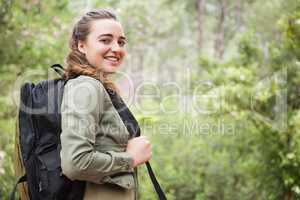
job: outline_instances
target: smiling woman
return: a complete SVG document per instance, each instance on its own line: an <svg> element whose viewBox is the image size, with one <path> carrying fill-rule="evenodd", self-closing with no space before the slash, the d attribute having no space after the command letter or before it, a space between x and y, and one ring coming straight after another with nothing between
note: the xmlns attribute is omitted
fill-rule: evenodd
<svg viewBox="0 0 300 200"><path fill-rule="evenodd" d="M87 75L97 79L100 79L104 85L113 89L117 89L109 79L108 75L115 72L122 62L126 52L124 46L126 42L122 26L117 20L117 19L113 12L101 9L103 10L91 11L85 15L75 24L70 41L70 46L71 50L66 59L67 64L66 75L67 79L73 78L79 75Z"/></svg>
<svg viewBox="0 0 300 200"><path fill-rule="evenodd" d="M67 67L65 75L67 82L65 86L61 108L61 113L62 119L61 124L62 128L61 139L61 165L63 174L70 179L83 181L86 183L85 191L83 196L84 200L137 200L137 190L138 188L136 167L150 160L151 156L151 146L146 137L140 136L140 130L138 124L116 91L116 87L110 78L118 69L127 53L124 47L126 40L122 26L117 20L116 16L110 11L102 9L89 12L86 14L75 24L70 41L70 52L66 59ZM124 105L121 107L116 105Z"/></svg>
<svg viewBox="0 0 300 200"><path fill-rule="evenodd" d="M92 66L98 69L105 74L113 73L116 72L117 68L122 62L126 52L124 46L126 42L122 27L120 23L114 20L108 19L102 19L104 20L99 20L92 22L91 27L91 31L86 40L87 41L78 41L78 48L81 53L85 54L88 61Z"/></svg>

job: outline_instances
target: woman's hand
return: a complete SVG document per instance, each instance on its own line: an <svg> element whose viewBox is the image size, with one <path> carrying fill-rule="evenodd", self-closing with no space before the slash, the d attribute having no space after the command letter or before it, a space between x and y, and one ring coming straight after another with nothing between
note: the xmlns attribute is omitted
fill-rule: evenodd
<svg viewBox="0 0 300 200"><path fill-rule="evenodd" d="M151 149L151 145L148 139L144 136L140 136L129 140L127 146L126 152L130 154L133 158L134 164L133 163L134 167L135 167L142 164L151 159L152 154Z"/></svg>

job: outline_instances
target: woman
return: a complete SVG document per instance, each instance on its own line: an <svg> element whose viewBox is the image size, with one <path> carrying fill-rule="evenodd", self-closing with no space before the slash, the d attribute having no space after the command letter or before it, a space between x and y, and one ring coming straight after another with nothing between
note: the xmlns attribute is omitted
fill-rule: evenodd
<svg viewBox="0 0 300 200"><path fill-rule="evenodd" d="M138 127L136 121L131 119L132 124L127 125L126 116L131 116L131 112L121 116L115 102L119 99L122 105L123 102L119 98L116 88L110 77L116 72L123 61L126 54L125 46L126 40L122 27L113 13L107 10L102 9L89 12L82 17L75 25L73 31L70 41L70 52L66 59L67 67L65 76L68 81L66 82L61 108L62 115L61 152L61 164L63 173L71 180L82 180L86 181L86 187L84 196L84 200L132 200L137 199L137 178L135 168L151 159L151 147L149 142L146 137L142 136L133 138L135 129L130 130L130 125Z"/></svg>

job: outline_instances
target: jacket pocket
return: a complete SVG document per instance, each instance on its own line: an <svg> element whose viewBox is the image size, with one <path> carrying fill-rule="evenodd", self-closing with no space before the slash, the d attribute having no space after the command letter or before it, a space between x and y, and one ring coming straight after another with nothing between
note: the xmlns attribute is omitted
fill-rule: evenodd
<svg viewBox="0 0 300 200"><path fill-rule="evenodd" d="M104 177L102 181L102 182L107 183L113 184L121 187L127 189L134 189L135 187L134 174L129 172L124 172L126 173L120 173L113 175Z"/></svg>

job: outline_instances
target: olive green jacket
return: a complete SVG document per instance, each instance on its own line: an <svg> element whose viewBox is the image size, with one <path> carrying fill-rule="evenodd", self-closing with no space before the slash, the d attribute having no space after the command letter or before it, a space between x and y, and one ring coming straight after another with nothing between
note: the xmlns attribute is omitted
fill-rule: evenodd
<svg viewBox="0 0 300 200"><path fill-rule="evenodd" d="M82 180L87 181L84 198L84 200L132 200L137 199L137 174L133 167L133 158L126 152L126 147L130 136L126 127L112 103L108 94L100 81L90 77L82 75L74 79L69 80L65 86L61 109L62 122L61 145L61 165L63 173L72 180Z"/></svg>

